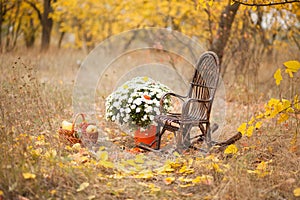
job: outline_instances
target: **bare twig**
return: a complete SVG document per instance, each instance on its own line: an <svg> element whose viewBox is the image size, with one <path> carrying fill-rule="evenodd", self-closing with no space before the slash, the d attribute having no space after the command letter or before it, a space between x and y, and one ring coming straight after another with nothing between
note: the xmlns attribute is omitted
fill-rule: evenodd
<svg viewBox="0 0 300 200"><path fill-rule="evenodd" d="M242 5L251 6L270 6L281 5L293 3L300 3L300 0L289 0L291 1L285 0L280 2L276 2L262 3L250 3L242 1L233 0L234 3L238 3Z"/></svg>
<svg viewBox="0 0 300 200"><path fill-rule="evenodd" d="M38 16L38 18L42 24L42 14L38 7L37 7L35 3L27 0L24 1L31 6L36 12Z"/></svg>

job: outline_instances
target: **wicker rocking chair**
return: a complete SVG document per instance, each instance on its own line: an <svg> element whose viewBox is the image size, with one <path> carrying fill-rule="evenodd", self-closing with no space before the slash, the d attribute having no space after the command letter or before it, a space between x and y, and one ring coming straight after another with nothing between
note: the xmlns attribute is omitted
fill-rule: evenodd
<svg viewBox="0 0 300 200"><path fill-rule="evenodd" d="M161 139L166 130L173 132L175 134L177 150L190 148L193 142L201 141L205 141L209 148L213 143L211 140L211 133L217 129L217 124L211 127L210 120L211 109L218 84L220 69L218 57L214 52L208 51L201 55L196 67L195 71L186 96L182 96L174 93L167 93L163 95L160 101L161 105L161 112L162 114L155 117L155 121L157 122L156 143L155 147L151 148L141 143L139 147L150 150L159 150L161 145ZM162 106L164 100L171 96L174 98L178 98L182 103L181 112L177 113L165 113ZM200 130L200 134L195 136L191 137L190 132L193 127L198 127Z"/></svg>

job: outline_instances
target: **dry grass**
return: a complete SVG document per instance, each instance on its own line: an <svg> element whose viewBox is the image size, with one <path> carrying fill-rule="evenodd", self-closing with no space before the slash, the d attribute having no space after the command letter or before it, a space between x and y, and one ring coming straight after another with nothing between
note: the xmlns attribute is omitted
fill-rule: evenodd
<svg viewBox="0 0 300 200"><path fill-rule="evenodd" d="M204 157L198 152L190 152L180 157L169 155L164 156L147 153L140 158L135 155L119 150L119 145L98 152L96 156L84 148L68 147L59 142L56 132L62 120L72 118L71 102L73 81L76 75L77 65L77 59L83 59L81 52L60 50L44 54L36 52L22 52L0 55L1 64L0 115L0 153L0 199L160 199L295 199L293 192L295 188L300 187L300 162L299 133L298 137L298 146L292 148L291 144L299 121L291 120L283 125L279 125L272 121L267 123L250 138L244 138L236 143L240 150L237 154L229 156L220 151ZM230 99L227 110L227 124L224 128L225 138L236 130L239 124L250 118L252 114L261 109L264 102L264 96L251 102L247 96L253 95L241 87L233 87L226 92ZM107 123L100 122L101 129L108 134L115 135L120 133ZM254 171L263 161L267 165L257 173L249 173L249 169ZM168 166L167 162L171 162L171 171L158 171L159 167ZM198 176L208 176L207 180L198 182L192 181ZM191 171L184 172L180 171L186 165ZM166 182L167 177L175 178L173 182ZM88 183L88 187L83 187L82 183ZM108 151L108 158L104 157Z"/></svg>

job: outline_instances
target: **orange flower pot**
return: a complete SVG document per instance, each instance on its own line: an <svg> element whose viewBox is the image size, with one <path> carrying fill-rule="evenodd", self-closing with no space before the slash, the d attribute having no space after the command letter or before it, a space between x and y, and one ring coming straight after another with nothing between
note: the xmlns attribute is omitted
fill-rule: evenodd
<svg viewBox="0 0 300 200"><path fill-rule="evenodd" d="M146 145L150 145L152 146L150 147L155 147L156 143L157 142L155 142L151 145L152 142L155 141L156 129L156 126L152 125L148 129L141 131L139 127L139 129L135 131L134 136L134 140L136 145L140 144L141 143L148 144Z"/></svg>

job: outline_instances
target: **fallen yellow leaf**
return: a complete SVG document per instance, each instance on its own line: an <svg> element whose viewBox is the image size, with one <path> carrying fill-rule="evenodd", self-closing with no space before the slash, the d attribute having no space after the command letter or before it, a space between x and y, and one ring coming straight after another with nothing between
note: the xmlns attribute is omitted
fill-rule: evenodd
<svg viewBox="0 0 300 200"><path fill-rule="evenodd" d="M213 177L209 175L204 175L200 176L197 176L194 180L193 178L192 183L196 184L199 183L210 185L211 185L213 181Z"/></svg>
<svg viewBox="0 0 300 200"><path fill-rule="evenodd" d="M136 154L135 161L137 164L143 164L144 162L144 156L142 154L138 154L137 156Z"/></svg>
<svg viewBox="0 0 300 200"><path fill-rule="evenodd" d="M276 85L280 85L281 79L282 81L281 69L277 69L277 70L274 74L274 78L276 82Z"/></svg>
<svg viewBox="0 0 300 200"><path fill-rule="evenodd" d="M189 184L191 183L187 184L181 184L179 185L182 189L183 188L194 186L194 184Z"/></svg>
<svg viewBox="0 0 300 200"><path fill-rule="evenodd" d="M55 195L57 191L53 189L53 190L50 191L50 194L54 195L54 193Z"/></svg>
<svg viewBox="0 0 300 200"><path fill-rule="evenodd" d="M167 177L164 179L164 183L167 185L168 185L172 184L175 180L175 177Z"/></svg>
<svg viewBox="0 0 300 200"><path fill-rule="evenodd" d="M247 173L251 174L255 174L258 173L254 170L247 170Z"/></svg>
<svg viewBox="0 0 300 200"><path fill-rule="evenodd" d="M24 180L25 179L35 179L36 177L36 175L32 173L28 173L30 172L26 173L23 173Z"/></svg>
<svg viewBox="0 0 300 200"><path fill-rule="evenodd" d="M251 137L253 133L254 129L254 126L249 126L246 132L246 135L249 137Z"/></svg>
<svg viewBox="0 0 300 200"><path fill-rule="evenodd" d="M103 161L107 161L109 156L108 157L108 152L106 151L99 151L97 154L97 155L99 159L99 160Z"/></svg>
<svg viewBox="0 0 300 200"><path fill-rule="evenodd" d="M152 171L150 170L144 170L142 171L138 174L133 177L138 178L148 179L153 177L154 176Z"/></svg>
<svg viewBox="0 0 300 200"><path fill-rule="evenodd" d="M255 129L259 129L262 125L262 122L260 121L255 124Z"/></svg>
<svg viewBox="0 0 300 200"><path fill-rule="evenodd" d="M80 184L79 188L75 191L79 192L82 191L88 187L89 185L89 183L87 182L82 182L84 183Z"/></svg>
<svg viewBox="0 0 300 200"><path fill-rule="evenodd" d="M257 166L255 170L248 170L246 171L250 174L255 174L259 177L265 177L265 176L270 174L271 172L272 171L268 171L268 163L270 163L273 161L271 160L270 160L266 162L265 161L261 161Z"/></svg>
<svg viewBox="0 0 300 200"><path fill-rule="evenodd" d="M247 124L248 123L243 123L238 127L237 131L241 133L242 133L243 136L246 132Z"/></svg>
<svg viewBox="0 0 300 200"><path fill-rule="evenodd" d="M294 189L293 192L294 196L296 197L300 197L300 187L298 187Z"/></svg>
<svg viewBox="0 0 300 200"><path fill-rule="evenodd" d="M177 179L181 182L189 183L193 181L194 180L190 178L186 178L182 176Z"/></svg>
<svg viewBox="0 0 300 200"><path fill-rule="evenodd" d="M81 147L80 143L77 143L72 146L72 150L78 151L82 148Z"/></svg>
<svg viewBox="0 0 300 200"><path fill-rule="evenodd" d="M153 192L157 192L161 190L161 188L160 187L155 185L156 184L151 183L149 184L148 185L148 186L151 190Z"/></svg>
<svg viewBox="0 0 300 200"><path fill-rule="evenodd" d="M295 60L291 60L293 61L288 61L284 63L285 68L286 66L286 71L284 72L288 73L291 78L293 77L293 73L296 73L300 68L300 62L299 62Z"/></svg>
<svg viewBox="0 0 300 200"><path fill-rule="evenodd" d="M88 200L92 200L96 198L96 196L94 195L90 195L89 197L88 195Z"/></svg>
<svg viewBox="0 0 300 200"><path fill-rule="evenodd" d="M237 145L232 144L230 145L225 149L224 153L227 154L236 154L238 150L239 149L235 146Z"/></svg>
<svg viewBox="0 0 300 200"><path fill-rule="evenodd" d="M219 164L215 163L211 163L211 167L217 172L222 172L224 171L220 168Z"/></svg>
<svg viewBox="0 0 300 200"><path fill-rule="evenodd" d="M190 168L185 165L179 170L179 173L189 174L194 173L194 170Z"/></svg>

